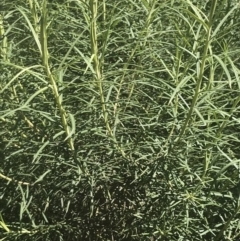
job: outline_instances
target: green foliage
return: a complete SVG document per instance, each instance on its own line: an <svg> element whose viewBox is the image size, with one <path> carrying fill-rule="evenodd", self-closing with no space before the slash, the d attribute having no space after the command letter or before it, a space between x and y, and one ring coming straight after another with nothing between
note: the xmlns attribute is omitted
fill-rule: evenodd
<svg viewBox="0 0 240 241"><path fill-rule="evenodd" d="M235 1L145 0L118 1L76 0L63 1L31 0L27 1L13 0L0 3L0 154L0 240L93 240L163 240L170 241L177 240L208 241L239 240L239 182L240 153L238 148L240 138L239 117L240 86L239 45L239 3Z"/></svg>

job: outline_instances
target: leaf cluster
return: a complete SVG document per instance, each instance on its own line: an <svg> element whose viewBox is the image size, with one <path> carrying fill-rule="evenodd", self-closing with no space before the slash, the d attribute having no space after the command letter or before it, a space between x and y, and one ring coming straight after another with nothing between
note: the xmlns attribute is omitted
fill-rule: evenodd
<svg viewBox="0 0 240 241"><path fill-rule="evenodd" d="M239 3L235 1L168 1L146 0L117 1L77 0L62 1L14 0L0 3L0 154L0 240L167 240L213 240L238 240L240 235L239 224L239 147L239 100Z"/></svg>

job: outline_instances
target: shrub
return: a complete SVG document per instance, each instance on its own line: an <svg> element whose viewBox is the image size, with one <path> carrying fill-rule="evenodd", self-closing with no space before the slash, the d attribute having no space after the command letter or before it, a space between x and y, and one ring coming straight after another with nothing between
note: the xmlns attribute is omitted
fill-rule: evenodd
<svg viewBox="0 0 240 241"><path fill-rule="evenodd" d="M77 0L61 1L31 0L27 2L15 0L0 3L1 68L0 81L0 121L1 125L0 148L1 165L0 174L0 213L0 236L1 240L142 240L239 240L239 99L239 3L235 1L167 1L147 0L117 1Z"/></svg>

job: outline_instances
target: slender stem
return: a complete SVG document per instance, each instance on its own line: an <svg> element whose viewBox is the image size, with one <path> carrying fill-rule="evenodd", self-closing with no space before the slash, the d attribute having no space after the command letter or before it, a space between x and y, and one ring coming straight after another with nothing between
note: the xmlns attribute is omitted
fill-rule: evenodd
<svg viewBox="0 0 240 241"><path fill-rule="evenodd" d="M195 89L195 93L186 119L184 124L179 135L177 139L177 143L179 141L185 132L189 122L190 122L191 117L199 95L205 68L206 60L208 56L208 52L212 39L211 40L211 35L213 20L213 16L216 8L217 2L217 0L213 0L210 12L206 37L206 45L205 43L202 59L200 69L199 76L197 76L197 84Z"/></svg>
<svg viewBox="0 0 240 241"><path fill-rule="evenodd" d="M91 36L90 34L91 41L91 51L93 58L93 65L95 72L95 78L98 88L99 91L102 110L103 116L104 116L104 120L108 135L111 137L115 144L117 148L121 153L124 157L125 156L124 152L118 144L115 137L113 132L110 126L109 121L106 105L103 90L103 80L101 70L101 65L99 60L98 51L97 30L97 25L98 5L98 1L96 0L90 0L91 18Z"/></svg>
<svg viewBox="0 0 240 241"><path fill-rule="evenodd" d="M101 72L100 63L98 57L98 52L97 33L97 22L96 24L98 5L98 1L96 0L91 0L90 2L92 18L91 21L91 49L93 57L93 61L95 73L95 77L99 91L103 114L105 123L108 133L111 137L113 137L113 133L109 124L108 116L106 108L105 100L104 96L102 83L103 83Z"/></svg>
<svg viewBox="0 0 240 241"><path fill-rule="evenodd" d="M54 96L57 104L58 109L59 109L63 127L64 127L65 132L67 137L69 137L69 133L70 133L67 121L67 116L66 112L63 107L61 101L58 91L58 88L54 77L50 69L48 60L49 56L47 44L47 0L43 0L42 15L41 23L40 38L41 46L42 58L42 62L44 67L50 83L52 87ZM73 138L72 140L71 136L68 140L69 146L71 150L74 150Z"/></svg>
<svg viewBox="0 0 240 241"><path fill-rule="evenodd" d="M8 57L7 48L8 48L7 37L5 36L5 32L3 24L3 17L0 13L0 38L1 42L0 43L1 43L0 48L0 57L1 55L4 61L8 61Z"/></svg>

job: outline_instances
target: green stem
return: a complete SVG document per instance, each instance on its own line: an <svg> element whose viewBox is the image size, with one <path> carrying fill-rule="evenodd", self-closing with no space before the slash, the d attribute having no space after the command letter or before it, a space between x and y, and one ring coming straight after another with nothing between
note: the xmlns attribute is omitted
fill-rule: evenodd
<svg viewBox="0 0 240 241"><path fill-rule="evenodd" d="M211 38L211 34L213 22L213 16L216 8L217 2L217 0L213 0L210 12L209 20L207 26L208 26L207 31L207 36L206 43L204 47L204 50L202 59L201 63L199 76L197 76L197 84L195 89L195 93L186 119L184 124L178 137L177 142L179 141L185 132L189 122L190 122L191 117L194 110L194 108L198 99L198 95L199 95L205 68L206 60L208 56L208 50L210 46L212 40Z"/></svg>
<svg viewBox="0 0 240 241"><path fill-rule="evenodd" d="M49 58L47 43L47 0L43 0L42 15L41 24L40 37L42 57L42 62L44 67L50 83L52 87L54 96L57 104L58 109L59 109L63 127L67 137L69 137L69 133L70 133L67 121L67 116L66 112L63 107L61 101L58 91L58 88L54 77L50 70L48 58ZM71 150L75 150L74 149L73 139L71 137L69 138L68 139L68 143Z"/></svg>

